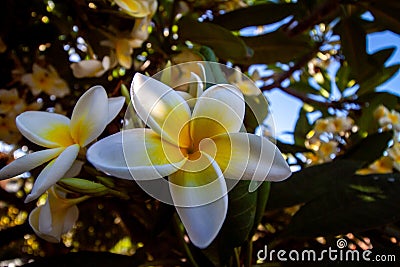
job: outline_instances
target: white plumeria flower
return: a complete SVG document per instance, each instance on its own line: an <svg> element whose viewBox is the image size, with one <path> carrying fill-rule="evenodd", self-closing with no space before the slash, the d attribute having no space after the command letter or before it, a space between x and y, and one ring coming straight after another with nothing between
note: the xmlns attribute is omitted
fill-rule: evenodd
<svg viewBox="0 0 400 267"><path fill-rule="evenodd" d="M60 187L52 186L48 191L48 196L44 205L39 206L32 210L29 216L29 223L37 236L49 242L56 243L60 242L61 236L71 230L77 220L79 215L79 211L76 205L77 204L89 198L89 196L81 196L83 197L69 199L65 197L66 193Z"/></svg>
<svg viewBox="0 0 400 267"><path fill-rule="evenodd" d="M32 169L46 162L50 161L37 178L31 192L27 197L25 202L29 202L37 198L66 174L73 165L78 155L80 149L86 146L97 138L104 130L107 124L111 122L120 111L124 103L124 97L108 98L105 89L100 86L94 86L82 95L82 96L77 102L70 119L63 115L53 113L38 111L28 111L21 114L16 118L16 124L21 133L30 141L48 149L28 154L15 160L0 170L0 179L2 180L16 176Z"/></svg>
<svg viewBox="0 0 400 267"><path fill-rule="evenodd" d="M100 77L107 71L111 68L116 66L117 62L112 62L110 57L109 56L105 56L102 61L101 61L94 59L88 60L84 60L77 62L72 63L70 66L73 72L73 75L77 78L98 77Z"/></svg>
<svg viewBox="0 0 400 267"><path fill-rule="evenodd" d="M182 222L193 244L201 248L207 247L217 235L226 217L228 203L226 178L236 180L243 179L259 181L279 181L287 178L291 173L289 167L276 146L265 138L249 133L239 132L242 126L245 110L245 105L242 93L236 87L226 84L214 85L203 92L198 98L192 112L187 102L178 93L168 86L152 78L137 73L133 79L132 97L135 110L151 129L138 128L126 130L103 139L92 145L87 152L87 158L97 169L119 178L141 180L162 180L164 176L169 176L169 192Z"/></svg>

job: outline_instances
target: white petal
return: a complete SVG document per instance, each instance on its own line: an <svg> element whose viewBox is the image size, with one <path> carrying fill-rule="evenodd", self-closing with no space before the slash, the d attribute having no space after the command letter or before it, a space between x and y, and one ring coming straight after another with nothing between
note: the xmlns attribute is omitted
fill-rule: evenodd
<svg viewBox="0 0 400 267"><path fill-rule="evenodd" d="M97 142L90 147L87 152L87 159L98 169L105 173L119 178L128 179L137 179L142 180L162 178L174 172L183 164L185 160L181 154L179 148L167 142L162 142L159 136L150 129L137 128L123 131L119 133L109 136Z"/></svg>
<svg viewBox="0 0 400 267"><path fill-rule="evenodd" d="M175 206L184 207L193 207L205 205L224 197L227 193L227 189L223 174L217 163L206 154L202 154L194 160L189 159L181 168L180 170L174 173L169 176L170 192Z"/></svg>
<svg viewBox="0 0 400 267"><path fill-rule="evenodd" d="M207 167L201 170L196 171L195 167L201 167L200 162L192 161L184 165L183 168L188 168L184 171L179 171L169 176L170 192L179 216L187 231L191 241L200 248L205 248L214 240L221 228L226 216L228 201L226 184L221 171L217 164L205 154L203 155L211 164ZM194 166L187 166L188 164Z"/></svg>
<svg viewBox="0 0 400 267"><path fill-rule="evenodd" d="M206 80L201 80L201 78L196 74L192 72L191 71L190 79L189 90L188 90L191 95L195 98L196 98L200 97L203 93L204 87L204 81ZM204 71L204 69L201 64L198 64L198 66L200 66L202 71Z"/></svg>
<svg viewBox="0 0 400 267"><path fill-rule="evenodd" d="M69 178L76 177L80 172L82 168L85 163L84 161L79 160L75 160L72 165L70 169L65 173L63 178Z"/></svg>
<svg viewBox="0 0 400 267"><path fill-rule="evenodd" d="M27 111L17 116L16 121L17 126L20 131L26 138L32 142L45 147L51 148L63 146L67 146L73 144L74 142L70 134L70 120L65 116L59 114L47 112L39 111Z"/></svg>
<svg viewBox="0 0 400 267"><path fill-rule="evenodd" d="M261 181L267 180L270 181L280 181L288 178L291 174L290 169L278 148L271 142L267 138L258 136L253 134L243 133L231 133L212 137L215 147L212 147L206 143L201 149L210 154L210 150L215 150L216 147L215 159L223 171L225 178Z"/></svg>
<svg viewBox="0 0 400 267"><path fill-rule="evenodd" d="M44 163L58 156L65 148L55 148L53 149L48 149L28 154L17 159L13 161L0 170L0 180L7 179L23 173L43 164Z"/></svg>
<svg viewBox="0 0 400 267"><path fill-rule="evenodd" d="M78 101L73 111L71 119L71 134L76 143L83 147L91 142L103 132L107 124L109 116L108 111L108 100L106 90L101 86L94 86L84 93Z"/></svg>
<svg viewBox="0 0 400 267"><path fill-rule="evenodd" d="M125 102L125 98L121 96L119 97L108 98L108 117L107 124L109 124L118 114L121 110Z"/></svg>
<svg viewBox="0 0 400 267"><path fill-rule="evenodd" d="M198 144L202 139L225 133L238 132L242 126L245 110L245 103L242 93L235 87L231 85L219 84L220 85L215 85L206 90L198 99L194 108L190 128L190 134L195 144Z"/></svg>
<svg viewBox="0 0 400 267"><path fill-rule="evenodd" d="M37 178L35 182L31 192L26 198L25 203L29 202L37 198L53 185L58 182L72 166L78 154L80 148L79 145L71 145L64 150L58 157L50 162L41 172Z"/></svg>
<svg viewBox="0 0 400 267"><path fill-rule="evenodd" d="M189 136L188 123L190 119L190 108L181 96L170 87L152 78L136 73L132 83L132 93L133 105L139 116L146 124L164 139L172 143L181 147L189 147L190 143Z"/></svg>
<svg viewBox="0 0 400 267"><path fill-rule="evenodd" d="M193 244L200 248L206 248L215 238L218 234L222 226L226 216L228 205L228 197L224 195L224 197L216 201L209 204L203 206L193 207L176 207L179 216Z"/></svg>

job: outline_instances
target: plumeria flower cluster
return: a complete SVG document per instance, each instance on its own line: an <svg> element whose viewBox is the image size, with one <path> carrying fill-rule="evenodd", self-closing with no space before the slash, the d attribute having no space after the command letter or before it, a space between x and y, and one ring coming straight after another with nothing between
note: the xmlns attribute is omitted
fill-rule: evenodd
<svg viewBox="0 0 400 267"><path fill-rule="evenodd" d="M307 159L307 163L311 165L318 164L330 161L340 152L340 144L345 144L346 140L350 135L354 125L354 121L350 117L338 116L336 117L320 118L315 122L314 127L307 135L307 139L305 143L306 147L314 151L315 152L308 152L304 154Z"/></svg>
<svg viewBox="0 0 400 267"><path fill-rule="evenodd" d="M12 144L17 143L22 137L17 128L15 121L16 116L25 111L32 110L38 110L42 108L42 103L38 102L27 104L24 98L20 97L16 88L10 89L0 89L0 139L7 143Z"/></svg>
<svg viewBox="0 0 400 267"><path fill-rule="evenodd" d="M63 97L70 94L70 89L68 85L65 80L60 77L57 71L53 66L49 65L48 64L47 68L42 67L35 63L32 68L32 73L26 74L21 77L21 82L29 86L31 90L33 95L35 96L39 95L42 91L48 95L52 95L56 97Z"/></svg>
<svg viewBox="0 0 400 267"><path fill-rule="evenodd" d="M41 111L26 111L16 117L16 124L19 130L27 139L36 144L46 148L45 150L34 152L18 158L0 170L0 179L4 180L21 174L48 162L36 179L30 194L26 197L25 202L29 202L35 200L57 183L62 177L72 177L80 172L82 161L77 160L78 154L101 134L107 125L120 111L124 103L124 97L108 98L105 89L99 85L87 90L77 102L70 119L63 115ZM49 212L56 216L54 212L60 212L61 207L56 208L56 204L51 204L61 199L61 193L50 190L46 206L33 211L30 220L32 226L36 232L41 232L45 235L54 237L55 233L53 227L59 227L60 219L51 220L48 216ZM73 212L66 216L72 220L70 216L76 217L76 211L70 211L67 200L63 200L65 212ZM58 228L57 233L65 232L66 226L62 231ZM46 211L47 217L43 218L41 214Z"/></svg>
<svg viewBox="0 0 400 267"><path fill-rule="evenodd" d="M135 111L150 128L139 128L126 130L103 139L91 146L87 153L88 160L99 170L116 177L133 180L143 185L150 182L153 186L147 192L157 198L168 202L169 196L193 244L201 248L207 247L217 235L226 217L228 206L228 180L237 181L241 179L257 181L280 181L287 178L291 173L289 167L277 147L266 138L240 131L242 127L245 109L243 94L237 87L227 84L216 84L203 91L202 83L198 82L194 101L190 105L178 92L157 80L137 73L133 79L131 95ZM167 181L162 177L169 177Z"/></svg>
<svg viewBox="0 0 400 267"><path fill-rule="evenodd" d="M79 61L71 64L70 66L73 72L73 75L77 78L100 77L109 70L119 65L126 69L130 69L133 65L132 54L134 49L142 46L143 42L147 40L150 34L149 29L152 18L157 10L157 1L153 0L130 1L124 0L116 0L114 1L123 12L135 18L134 26L132 28L130 32L126 33L119 32L113 28L108 29L112 33L106 32L102 32L108 39L101 41L100 44L107 47L111 48L110 55L105 56L100 60L93 56L89 59Z"/></svg>
<svg viewBox="0 0 400 267"><path fill-rule="evenodd" d="M22 173L45 163L49 162L36 179L31 192L26 198L26 202L36 199L47 191L48 196L45 204L34 209L29 217L29 222L36 233L41 237L52 242L58 242L61 235L70 230L77 219L78 211L76 204L87 199L87 195L73 199L67 198L66 190L55 184L63 177L72 177L80 172L83 163L76 158L88 146L86 157L97 169L111 176L124 179L135 180L141 186L150 182L151 186L143 189L158 200L173 204L193 244L201 248L207 247L215 238L219 232L226 217L228 206L228 192L241 179L253 181L256 185L264 181L280 181L289 177L291 173L288 165L277 147L266 138L242 131L245 108L244 96L236 86L228 84L216 84L205 89L205 72L203 66L199 65L200 75L191 73L189 92L178 92L160 81L137 73L133 79L131 95L134 108L138 115L149 128L139 128L127 129L103 139L89 146L103 131L108 123L118 114L124 102L124 97L108 98L104 88L97 86L91 88L79 99L72 113L71 119L59 114L34 111L25 112L17 117L17 127L27 139L48 149L29 154L17 159L0 170L0 179L6 179Z"/></svg>
<svg viewBox="0 0 400 267"><path fill-rule="evenodd" d="M393 130L393 134L392 145L386 151L382 157L375 161L366 168L360 170L359 169L357 173L362 175L378 173L378 174L391 173L393 172L393 168L400 172L400 145L399 141L400 123L400 113L395 110L390 110L386 107L384 105L380 105L374 112L374 117L378 122L380 126L383 131L388 130Z"/></svg>

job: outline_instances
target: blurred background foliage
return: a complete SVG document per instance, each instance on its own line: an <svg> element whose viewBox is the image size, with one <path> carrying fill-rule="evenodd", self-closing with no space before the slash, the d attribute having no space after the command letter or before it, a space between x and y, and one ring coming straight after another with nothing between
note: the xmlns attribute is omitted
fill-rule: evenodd
<svg viewBox="0 0 400 267"><path fill-rule="evenodd" d="M121 85L128 88L135 71L154 75L169 63L175 64L196 60L209 60L240 68L264 91L280 90L304 102L293 133L293 143L286 143L273 135L272 124L259 125L252 115L246 116L245 124L247 129L277 140L277 145L285 155L294 173L287 181L272 184L264 183L255 193L247 193L247 182L241 182L229 195L229 211L221 233L208 249L200 250L189 243L174 208L150 198L133 183L101 176L87 163L81 177L101 184L111 190L97 195L79 205L80 217L74 229L64 236L60 244L49 243L36 237L27 222L27 215L38 203L23 204L24 198L31 188L37 170L16 178L0 182L0 266L111 266L249 266L253 264L272 266L270 262L257 261L256 252L267 244L269 249L297 249L312 248L319 250L335 245L338 237L346 238L350 249L371 249L398 254L400 234L400 149L399 140L400 120L398 95L386 92L377 92L376 88L395 75L400 66L385 64L396 50L391 45L373 54L367 54L367 34L388 30L400 35L400 3L395 0L341 0L253 1L237 0L199 1L145 0L131 1L156 8L139 17L122 9L112 0L3 0L0 12L0 111L1 167L22 154L37 150L36 146L21 136L15 126L15 116L26 110L44 110L70 115L77 99L89 87L99 84L105 87L110 96L121 95ZM104 137L121 130L122 113L107 128ZM93 64L80 70L72 64L91 59ZM274 266L290 264L278 261ZM268 109L266 104L259 109Z"/></svg>

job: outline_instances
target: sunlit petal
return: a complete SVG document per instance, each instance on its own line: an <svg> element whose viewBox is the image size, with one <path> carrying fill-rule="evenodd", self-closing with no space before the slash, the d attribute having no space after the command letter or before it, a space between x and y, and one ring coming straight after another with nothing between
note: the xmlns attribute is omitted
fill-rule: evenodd
<svg viewBox="0 0 400 267"><path fill-rule="evenodd" d="M65 175L66 172L70 169L74 162L78 154L80 148L79 145L71 145L64 150L58 157L50 162L42 171L37 178L32 189L31 193L26 197L25 202L29 202L37 198L45 192L49 188Z"/></svg>
<svg viewBox="0 0 400 267"><path fill-rule="evenodd" d="M99 136L104 130L107 124L109 116L108 111L108 101L106 90L101 86L94 86L82 95L78 101L73 111L71 119L71 134L76 143L83 147L85 146Z"/></svg>
<svg viewBox="0 0 400 267"><path fill-rule="evenodd" d="M201 154L194 158L189 159L180 169L180 170L174 173L169 176L171 194L174 202L174 206L189 207L194 207L208 204L224 196L227 192L226 184L221 170L217 164L212 158L205 154Z"/></svg>
<svg viewBox="0 0 400 267"><path fill-rule="evenodd" d="M0 180L7 179L23 173L43 164L44 163L58 156L65 148L54 148L52 149L48 149L28 154L17 159L13 161L0 170Z"/></svg>
<svg viewBox="0 0 400 267"><path fill-rule="evenodd" d="M125 100L125 98L121 96L122 97L118 97L108 98L108 117L107 124L109 124L118 114L122 108L124 104Z"/></svg>
<svg viewBox="0 0 400 267"><path fill-rule="evenodd" d="M194 174L182 173L177 175L171 179L175 182L179 182L188 187L180 189L176 186L171 187L171 194L174 200L182 201L183 200L187 203L196 203L203 199L207 199L207 195L211 192L209 190L214 193L219 191L219 193L223 194L218 200L201 206L184 207L178 206L176 208L179 216L187 231L191 241L200 248L205 248L214 240L221 228L226 216L228 203L228 199L226 191L226 185L224 181L221 177L213 181L217 181L220 183L212 183L214 188L212 189L204 186L196 187L189 187L198 182L193 179L198 177ZM220 175L221 174L217 167L213 164L215 174ZM204 172L210 172L209 170ZM205 194L206 198L203 198Z"/></svg>
<svg viewBox="0 0 400 267"><path fill-rule="evenodd" d="M37 144L45 147L52 148L63 146L68 146L74 143L74 142L70 134L70 120L65 116L59 114L47 112L39 111L28 111L19 115L16 119L16 123L18 128L23 135L29 140Z"/></svg>
<svg viewBox="0 0 400 267"><path fill-rule="evenodd" d="M216 154L215 159L222 170L225 178L262 181L266 180L271 181L280 181L289 177L291 172L289 167L278 148L266 138L252 134L244 133L231 133L217 136L212 138L216 147ZM209 150L215 150L215 147L207 147L207 142L202 148L207 154Z"/></svg>
<svg viewBox="0 0 400 267"><path fill-rule="evenodd" d="M142 120L164 139L181 147L188 147L190 143L188 131L188 122L190 119L190 108L181 96L170 87L152 78L136 73L133 80L132 87L132 98L135 109Z"/></svg>
<svg viewBox="0 0 400 267"><path fill-rule="evenodd" d="M238 132L242 126L245 109L245 102L242 93L235 87L231 85L215 85L206 90L197 100L196 104L193 111L192 120L190 126L190 134L195 144L199 143L202 139L229 132Z"/></svg>
<svg viewBox="0 0 400 267"><path fill-rule="evenodd" d="M87 152L87 158L96 168L110 175L125 179L134 179L142 180L162 178L169 175L177 170L184 163L185 159L181 153L179 148L167 142L163 142L158 135L149 129L138 128L124 131L107 137L97 142L90 147Z"/></svg>

